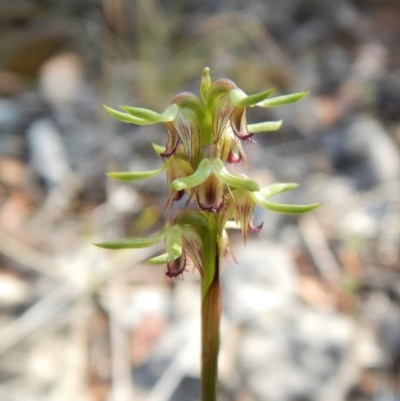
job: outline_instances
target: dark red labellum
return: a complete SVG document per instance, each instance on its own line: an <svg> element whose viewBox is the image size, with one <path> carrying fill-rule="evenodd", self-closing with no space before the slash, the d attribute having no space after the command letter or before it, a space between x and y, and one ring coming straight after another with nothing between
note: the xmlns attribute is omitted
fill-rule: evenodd
<svg viewBox="0 0 400 401"><path fill-rule="evenodd" d="M171 262L167 264L165 272L166 276L170 278L176 278L182 275L185 270L186 266L186 257L183 253L180 257Z"/></svg>

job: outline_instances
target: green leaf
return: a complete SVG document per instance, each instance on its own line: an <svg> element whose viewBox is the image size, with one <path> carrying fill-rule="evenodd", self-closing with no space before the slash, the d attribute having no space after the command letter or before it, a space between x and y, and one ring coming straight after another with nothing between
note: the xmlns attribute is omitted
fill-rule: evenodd
<svg viewBox="0 0 400 401"><path fill-rule="evenodd" d="M161 232L153 237L139 238L126 238L118 240L100 243L94 244L96 246L107 249L111 249L115 250L120 249L136 249L150 247L155 245L162 240L165 236L165 232Z"/></svg>
<svg viewBox="0 0 400 401"><path fill-rule="evenodd" d="M268 198L281 193L294 189L298 187L298 184L294 183L277 183L261 188L259 192L266 198Z"/></svg>
<svg viewBox="0 0 400 401"><path fill-rule="evenodd" d="M255 124L251 124L247 125L248 131L252 133L275 131L276 131L280 129L282 125L282 120L278 120L280 121L272 121L259 123Z"/></svg>
<svg viewBox="0 0 400 401"><path fill-rule="evenodd" d="M259 93L247 96L244 92L238 89L233 89L230 93L230 97L232 102L235 107L241 107L254 106L267 98L273 93L275 89L273 88L266 91Z"/></svg>
<svg viewBox="0 0 400 401"><path fill-rule="evenodd" d="M276 107L288 104L294 103L300 100L306 96L309 92L303 92L299 93L287 95L286 95L264 100L256 104L257 106L264 107Z"/></svg>
<svg viewBox="0 0 400 401"><path fill-rule="evenodd" d="M268 201L264 198L260 192L254 192L249 194L257 204L269 210L280 213L287 214L299 214L308 212L315 209L322 204L300 205L296 205L280 204Z"/></svg>
<svg viewBox="0 0 400 401"><path fill-rule="evenodd" d="M199 163L198 167L195 172L191 175L186 177L175 179L171 184L172 188L176 191L182 190L195 187L206 181L210 174L212 170L211 163L209 159L205 158Z"/></svg>
<svg viewBox="0 0 400 401"><path fill-rule="evenodd" d="M146 179L154 177L161 173L161 172L165 170L165 164L163 164L160 168L153 170L138 172L108 172L107 175L117 180L124 181L134 181Z"/></svg>
<svg viewBox="0 0 400 401"><path fill-rule="evenodd" d="M218 179L225 183L225 184L235 188L243 189L243 190L251 192L259 190L259 186L257 182L254 181L247 178L243 178L232 174L228 172L223 163L221 159L217 158L212 161L213 166L213 170Z"/></svg>

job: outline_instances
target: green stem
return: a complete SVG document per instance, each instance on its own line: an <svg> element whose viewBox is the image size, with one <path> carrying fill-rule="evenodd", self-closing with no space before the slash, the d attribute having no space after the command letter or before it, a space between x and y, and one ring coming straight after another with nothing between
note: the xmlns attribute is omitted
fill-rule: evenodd
<svg viewBox="0 0 400 401"><path fill-rule="evenodd" d="M203 278L201 287L202 301L202 349L201 388L201 401L217 401L218 364L219 338L219 329L221 310L221 305L219 275L219 260L218 241L220 233L218 227L218 215L210 213L208 217L209 224L208 235L204 242L203 265Z"/></svg>

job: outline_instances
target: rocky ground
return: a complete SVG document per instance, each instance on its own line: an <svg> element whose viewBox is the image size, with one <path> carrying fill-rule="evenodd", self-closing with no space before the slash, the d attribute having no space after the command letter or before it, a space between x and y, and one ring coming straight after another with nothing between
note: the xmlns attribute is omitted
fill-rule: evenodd
<svg viewBox="0 0 400 401"><path fill-rule="evenodd" d="M66 1L2 0L0 10L0 400L93 401L101 400L196 401L199 395L199 277L187 271L183 280L166 280L163 270L142 263L158 249L111 252L92 247L92 242L129 235L146 235L162 225L166 187L161 179L127 186L106 179L105 170L152 169L161 162L152 152L151 142L165 143L165 130L159 126L140 128L111 121L100 105L130 104L162 111L175 93L185 90L197 92L201 70L208 64L213 78L229 77L249 94L276 86L278 94L309 90L310 94L295 106L250 112L251 122L284 118L282 131L257 137L257 144L246 147L253 166L250 175L265 184L276 181L302 183L300 188L282 198L285 202L323 202L321 209L297 219L256 209L255 223L264 222L262 233L244 246L235 231L231 236L236 261L229 259L222 271L223 299L222 345L220 361L221 401L391 401L400 400L400 152L400 4L395 0L349 0L155 1Z"/></svg>

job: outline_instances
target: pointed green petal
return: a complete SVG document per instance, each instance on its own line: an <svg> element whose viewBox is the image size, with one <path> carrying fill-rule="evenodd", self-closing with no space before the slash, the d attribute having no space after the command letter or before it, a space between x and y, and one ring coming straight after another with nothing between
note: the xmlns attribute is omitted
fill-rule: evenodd
<svg viewBox="0 0 400 401"><path fill-rule="evenodd" d="M280 204L268 201L264 198L260 192L251 192L250 195L258 205L275 212L287 214L299 214L308 212L315 209L322 204L300 205L294 205Z"/></svg>
<svg viewBox="0 0 400 401"><path fill-rule="evenodd" d="M306 96L309 92L303 92L299 93L287 95L286 95L264 100L256 104L257 106L264 107L276 107L288 104L294 103L300 100Z"/></svg>
<svg viewBox="0 0 400 401"><path fill-rule="evenodd" d="M165 170L165 164L163 164L160 168L153 170L138 172L108 172L107 174L108 176L117 180L124 181L133 181L146 179L154 177L161 173L161 172Z"/></svg>
<svg viewBox="0 0 400 401"><path fill-rule="evenodd" d="M141 118L135 117L127 113L120 112L104 105L104 107L108 113L109 114L116 119L123 122L135 124L140 125L144 125L153 124Z"/></svg>
<svg viewBox="0 0 400 401"><path fill-rule="evenodd" d="M196 171L191 175L183 178L179 178L175 180L171 183L172 188L176 191L182 190L195 187L206 181L210 174L212 170L211 163L209 159L203 159L200 163Z"/></svg>
<svg viewBox="0 0 400 401"><path fill-rule="evenodd" d="M268 98L273 92L274 88L260 93L247 96L244 92L239 89L233 89L230 93L230 97L232 102L235 107L241 107L254 106L260 102Z"/></svg>
<svg viewBox="0 0 400 401"><path fill-rule="evenodd" d="M294 189L298 187L298 184L294 183L275 183L277 184L273 184L266 187L261 188L259 192L261 193L264 198L268 198L281 193Z"/></svg>
<svg viewBox="0 0 400 401"><path fill-rule="evenodd" d="M179 109L178 105L172 104L161 114L148 109L128 106L119 106L130 115L141 120L145 121L149 124L169 121L173 121L178 113Z"/></svg>
<svg viewBox="0 0 400 401"><path fill-rule="evenodd" d="M265 122L254 124L249 124L247 127L249 131L249 132L253 133L262 132L276 131L280 129L282 125L282 120L278 120L280 121L273 121Z"/></svg>
<svg viewBox="0 0 400 401"><path fill-rule="evenodd" d="M161 232L153 237L139 238L126 238L118 240L101 243L93 244L96 246L107 249L111 249L115 250L120 249L133 249L144 248L153 246L162 240L165 236L165 232Z"/></svg>
<svg viewBox="0 0 400 401"><path fill-rule="evenodd" d="M236 176L228 172L223 163L221 159L216 158L212 162L213 170L215 174L221 181L230 186L236 188L242 189L246 191L250 191L251 192L259 190L259 185L254 181L249 179Z"/></svg>

